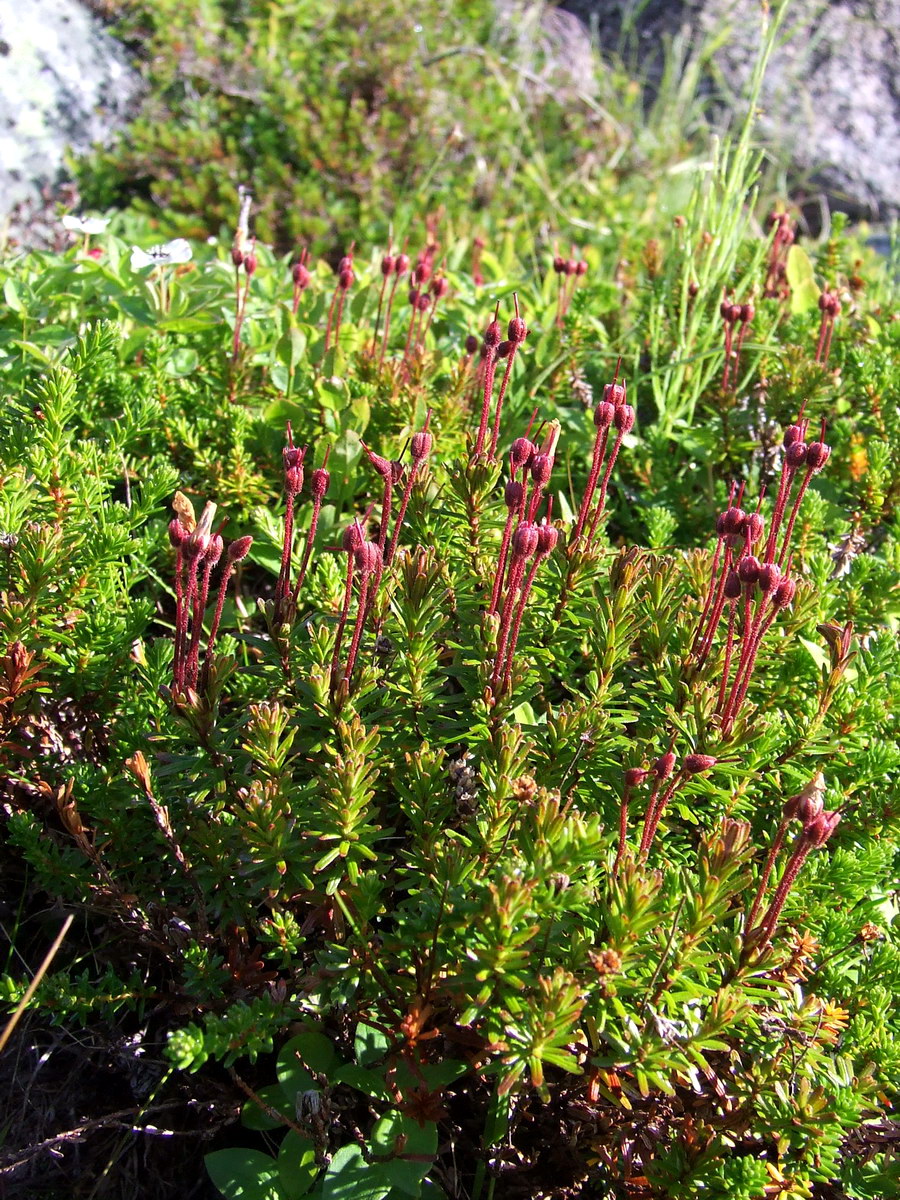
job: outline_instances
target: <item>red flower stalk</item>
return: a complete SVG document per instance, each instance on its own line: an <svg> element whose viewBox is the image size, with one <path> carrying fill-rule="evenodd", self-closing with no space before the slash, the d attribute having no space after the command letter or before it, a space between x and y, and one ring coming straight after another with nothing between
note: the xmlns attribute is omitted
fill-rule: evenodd
<svg viewBox="0 0 900 1200"><path fill-rule="evenodd" d="M725 515L723 512L717 519L716 524L717 541L712 564L710 581L701 614L691 647L691 654L695 653L705 632L706 624L716 591L716 584L719 577L718 570L721 551L726 542ZM736 484L732 482L729 493L729 508L732 507L735 496Z"/></svg>
<svg viewBox="0 0 900 1200"><path fill-rule="evenodd" d="M338 345L339 332L344 304L347 292L354 282L353 263L353 252L354 246L352 243L347 253L339 262L337 273L337 282L330 304L325 333L324 354L327 354L332 344L332 325L334 322L334 347Z"/></svg>
<svg viewBox="0 0 900 1200"><path fill-rule="evenodd" d="M298 261L292 266L293 298L292 311L295 315L298 310L302 294L310 284L311 276L308 266L309 254L308 249L304 247L301 251Z"/></svg>
<svg viewBox="0 0 900 1200"><path fill-rule="evenodd" d="M373 576L377 579L381 574L382 556L381 546L369 541L365 541L352 552L360 582L357 619L345 670L343 676L344 681L349 683L355 665L362 633L369 606L369 594L370 584Z"/></svg>
<svg viewBox="0 0 900 1200"><path fill-rule="evenodd" d="M806 471L793 504L784 536L778 560L779 566L783 564L789 546L798 512L803 499L812 477L823 469L831 453L830 447L824 443L825 422L824 417L821 424L819 440L811 443L806 447L805 460Z"/></svg>
<svg viewBox="0 0 900 1200"><path fill-rule="evenodd" d="M199 650L203 624L203 618L208 600L210 577L212 571L220 559L224 549L224 543L220 534L216 533L211 538L202 559L202 572L196 592L192 620L191 639L185 669L185 684L196 689L199 670Z"/></svg>
<svg viewBox="0 0 900 1200"><path fill-rule="evenodd" d="M698 662L703 663L710 650L715 630L721 617L725 602L724 589L731 563L735 542L739 542L745 526L746 516L743 510L736 506L730 506L717 522L717 530L725 539L725 556L715 593L706 629L700 643L697 655ZM737 494L740 501L743 490L743 485Z"/></svg>
<svg viewBox="0 0 900 1200"><path fill-rule="evenodd" d="M824 810L823 796L825 791L825 782L823 773L819 772L800 793L790 798L784 805L781 819L777 828L761 874L756 894L745 924L745 930L749 932L753 927L768 885L775 862L782 848L790 822L794 819L799 820L804 827L817 819Z"/></svg>
<svg viewBox="0 0 900 1200"><path fill-rule="evenodd" d="M180 611L177 615L176 640L176 658L173 669L173 679L176 689L182 689L189 684L188 669L190 654L188 647L188 618L193 616L192 638L195 630L198 595L198 577L199 569L212 540L211 527L216 509L215 503L209 502L205 505L202 515L192 531L183 540L181 549L187 574L187 585L182 585Z"/></svg>
<svg viewBox="0 0 900 1200"><path fill-rule="evenodd" d="M281 619L284 615L285 603L291 591L290 578L293 549L294 517L295 499L302 489L304 478L303 461L307 451L307 446L301 450L294 447L290 421L286 428L287 444L283 450L283 469L286 504L280 572L276 585L274 600L277 618Z"/></svg>
<svg viewBox="0 0 900 1200"><path fill-rule="evenodd" d="M495 309L495 313L485 332L483 343L484 355L483 380L483 399L480 422L476 442L475 453L476 457L483 452L492 400L493 386L497 358L496 352L501 340L501 332L498 319L499 300Z"/></svg>
<svg viewBox="0 0 900 1200"><path fill-rule="evenodd" d="M504 527L488 612L493 613L497 611L499 596L506 570L508 551L514 522L521 517L525 491L525 484L512 479L506 484L504 499L507 509L507 517Z"/></svg>
<svg viewBox="0 0 900 1200"><path fill-rule="evenodd" d="M587 545L589 549L596 533L599 522L605 510L607 491L612 472L624 437L634 426L636 414L634 408L629 404L623 402L615 407L612 423L616 431L615 439L607 460L606 466L601 484L599 497L592 520L587 539Z"/></svg>
<svg viewBox="0 0 900 1200"><path fill-rule="evenodd" d="M372 343L369 353L369 358L374 358L378 340L382 311L388 280L394 273L395 260L392 251L392 247L389 242L388 252L382 258L380 267L382 279L378 302Z"/></svg>
<svg viewBox="0 0 900 1200"><path fill-rule="evenodd" d="M768 909L759 926L762 943L770 941L786 899L806 859L813 850L822 846L830 838L841 819L840 813L822 811L819 815L805 825L796 843L795 848Z"/></svg>
<svg viewBox="0 0 900 1200"><path fill-rule="evenodd" d="M183 667L184 645L187 623L187 614L184 573L185 558L184 549L190 532L177 516L170 521L168 528L170 542L176 553L175 576L176 609L173 666L173 683L176 688L183 684Z"/></svg>
<svg viewBox="0 0 900 1200"><path fill-rule="evenodd" d="M213 651L220 625L229 581L237 563L245 558L249 552L253 540L252 536L245 536L230 543L226 550L226 562L220 579L216 607L207 642L204 663L204 685L207 681L213 657Z"/></svg>
<svg viewBox="0 0 900 1200"><path fill-rule="evenodd" d="M343 635L349 613L355 564L355 551L363 545L365 540L362 526L357 518L344 532L342 539L342 548L347 554L347 573L343 599L338 621L331 666L332 683L336 684Z"/></svg>
<svg viewBox="0 0 900 1200"><path fill-rule="evenodd" d="M378 543L379 549L383 552L386 541L391 512L393 485L397 481L402 470L402 464L394 462L374 453L361 438L361 444L370 462L383 481L383 491L379 534Z"/></svg>
<svg viewBox="0 0 900 1200"><path fill-rule="evenodd" d="M608 444L609 430L612 425L616 407L626 402L626 389L624 384L618 385L618 375L622 358L618 358L613 382L604 387L603 399L596 406L593 419L596 431L593 451L592 464L580 507L575 529L570 546L570 553L574 551L581 536L594 495Z"/></svg>
<svg viewBox="0 0 900 1200"><path fill-rule="evenodd" d="M408 271L410 263L409 257L402 251L394 260L394 276L389 294L385 317L384 330L378 365L379 372L382 368L389 338L391 317L395 294L401 278Z"/></svg>
<svg viewBox="0 0 900 1200"><path fill-rule="evenodd" d="M731 377L733 358L733 339L734 327L740 319L741 307L726 297L720 305L720 313L724 322L724 330L725 350L722 387L723 391L727 391Z"/></svg>
<svg viewBox="0 0 900 1200"><path fill-rule="evenodd" d="M773 236L769 252L767 273L764 289L764 297L785 300L791 294L786 272L788 251L794 240L795 236L788 213L772 213L769 219L773 229Z"/></svg>
<svg viewBox="0 0 900 1200"><path fill-rule="evenodd" d="M427 311L427 318L417 337L417 347L424 350L424 344L432 323L438 302L449 292L449 283L445 276L437 276L431 281L430 290L431 299L430 306Z"/></svg>
<svg viewBox="0 0 900 1200"><path fill-rule="evenodd" d="M555 549L558 539L558 530L544 520L537 528L538 541L534 557L520 592L519 600L508 642L505 664L502 674L502 690L507 691L510 687L512 667L524 612L539 566Z"/></svg>
<svg viewBox="0 0 900 1200"><path fill-rule="evenodd" d="M679 771L674 775L665 793L659 798L648 812L640 849L641 860L645 859L655 836L663 811L678 789L687 779L710 770L716 765L716 758L705 754L693 753L686 756ZM674 755L670 752L659 760L657 764L659 782L674 770Z"/></svg>
<svg viewBox="0 0 900 1200"><path fill-rule="evenodd" d="M619 835L617 852L612 871L613 877L617 876L619 868L624 857L626 844L628 811L633 789L642 785L652 772L641 768L633 767L624 770L624 784L619 816Z"/></svg>
<svg viewBox="0 0 900 1200"><path fill-rule="evenodd" d="M433 444L433 436L428 430L431 413L430 408L427 413L423 430L413 435L410 448L412 461L406 480L399 510L395 519L394 528L385 559L385 564L390 566L395 552L400 530L402 526L410 499L413 485L417 471L428 460Z"/></svg>
<svg viewBox="0 0 900 1200"><path fill-rule="evenodd" d="M509 348L506 358L506 366L498 395L489 452L489 458L493 459L495 454L498 440L502 407L512 368L517 349L523 344L528 333L524 320L520 318L517 294L513 293L515 317L511 319L508 325L507 337Z"/></svg>
<svg viewBox="0 0 900 1200"><path fill-rule="evenodd" d="M737 573L732 568L727 575L724 590L724 596L729 605L729 615L725 656L717 703L717 711L721 711L724 704L726 690L729 677L733 647L737 607L737 601L741 594L741 580ZM749 615L749 588L747 594L747 612ZM749 626L745 617L745 629Z"/></svg>
<svg viewBox="0 0 900 1200"><path fill-rule="evenodd" d="M821 314L820 327L815 357L815 361L823 366L827 364L830 353L830 348L835 319L841 313L841 304L837 292L825 290L819 296L818 304Z"/></svg>
<svg viewBox="0 0 900 1200"><path fill-rule="evenodd" d="M654 776L654 781L646 812L639 853L641 860L645 859L649 843L648 835L652 825L660 791L664 782L672 776L675 767L676 757L673 751L675 737L673 734L668 751L658 758L648 773Z"/></svg>
<svg viewBox="0 0 900 1200"><path fill-rule="evenodd" d="M310 479L310 489L313 500L313 510L300 571L292 595L292 603L295 608L298 596L306 575L311 556L323 499L327 493L330 482L330 474L326 469L331 447L329 446L326 451L322 466L312 471Z"/></svg>
<svg viewBox="0 0 900 1200"><path fill-rule="evenodd" d="M533 522L520 522L512 536L512 552L507 590L501 617L498 638L498 647L491 679L492 691L497 692L504 660L516 596L522 581L526 561L533 556L538 547L538 528Z"/></svg>
<svg viewBox="0 0 900 1200"><path fill-rule="evenodd" d="M235 260L235 251L232 252L232 257L235 262L236 292L236 307L233 340L232 367L236 364L239 355L241 330L244 322L251 278L256 271L257 263L255 252L255 238L250 242L250 248L242 254L240 264ZM245 273L245 284L242 292L240 285L239 274L242 265Z"/></svg>

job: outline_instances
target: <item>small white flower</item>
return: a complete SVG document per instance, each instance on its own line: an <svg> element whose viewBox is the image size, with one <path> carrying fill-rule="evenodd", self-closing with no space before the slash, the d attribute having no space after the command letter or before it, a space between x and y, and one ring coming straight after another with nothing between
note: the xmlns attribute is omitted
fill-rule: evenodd
<svg viewBox="0 0 900 1200"><path fill-rule="evenodd" d="M109 224L109 219L93 217L76 216L71 214L62 216L62 224L65 229L72 231L89 235L103 233Z"/></svg>
<svg viewBox="0 0 900 1200"><path fill-rule="evenodd" d="M132 270L138 270L148 266L157 266L188 262L192 257L192 249L188 242L184 239L179 238L167 243L155 245L146 250L138 247L133 248L130 261Z"/></svg>

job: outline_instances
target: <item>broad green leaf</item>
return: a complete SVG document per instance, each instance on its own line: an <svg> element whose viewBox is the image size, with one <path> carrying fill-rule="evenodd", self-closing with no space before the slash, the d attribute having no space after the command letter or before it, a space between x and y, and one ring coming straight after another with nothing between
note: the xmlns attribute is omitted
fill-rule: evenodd
<svg viewBox="0 0 900 1200"><path fill-rule="evenodd" d="M358 1145L354 1144L341 1148L334 1156L328 1168L322 1187L323 1200L382 1200L392 1190L392 1183L383 1170L366 1162Z"/></svg>
<svg viewBox="0 0 900 1200"><path fill-rule="evenodd" d="M316 1163L316 1152L314 1143L310 1138L304 1137L293 1130L289 1130L279 1149L277 1163L282 1189L288 1200L295 1200L309 1192L321 1170Z"/></svg>
<svg viewBox="0 0 900 1200"><path fill-rule="evenodd" d="M787 279L791 289L791 312L795 314L809 311L817 306L820 293L815 281L812 263L802 248L795 244L789 248L786 267Z"/></svg>
<svg viewBox="0 0 900 1200"><path fill-rule="evenodd" d="M227 1200L285 1200L285 1195L280 1187L278 1165L272 1157L260 1151L243 1148L228 1148L205 1155L205 1164L214 1184Z"/></svg>

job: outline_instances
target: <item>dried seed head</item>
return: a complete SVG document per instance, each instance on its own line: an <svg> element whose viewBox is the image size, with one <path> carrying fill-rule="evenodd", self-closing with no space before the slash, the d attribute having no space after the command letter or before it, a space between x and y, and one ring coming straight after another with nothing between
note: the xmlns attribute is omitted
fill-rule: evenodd
<svg viewBox="0 0 900 1200"><path fill-rule="evenodd" d="M534 444L526 437L519 437L513 441L510 451L510 457L512 469L514 472L523 467L527 467L530 463L536 451Z"/></svg>
<svg viewBox="0 0 900 1200"><path fill-rule="evenodd" d="M758 580L761 567L759 560L754 555L745 555L739 562L737 568L737 574L741 583L752 586Z"/></svg>
<svg viewBox="0 0 900 1200"><path fill-rule="evenodd" d="M625 383L610 383L604 386L603 400L617 406L624 404L627 398L627 389Z"/></svg>
<svg viewBox="0 0 900 1200"><path fill-rule="evenodd" d="M517 527L512 538L512 549L516 557L526 559L534 554L538 545L538 528L533 522L521 522Z"/></svg>
<svg viewBox="0 0 900 1200"><path fill-rule="evenodd" d="M304 479L304 471L302 465L298 465L287 468L284 473L284 484L286 493L290 496L296 496L302 490Z"/></svg>
<svg viewBox="0 0 900 1200"><path fill-rule="evenodd" d="M806 465L815 473L820 472L829 459L831 452L831 447L821 441L817 441L809 444L807 448L806 461Z"/></svg>
<svg viewBox="0 0 900 1200"><path fill-rule="evenodd" d="M608 429L612 423L616 410L615 405L604 399L598 403L595 409L593 418L595 426L598 430Z"/></svg>
<svg viewBox="0 0 900 1200"><path fill-rule="evenodd" d="M393 484L397 484L403 476L404 470L404 464L398 460L391 460L390 467L391 480Z"/></svg>
<svg viewBox="0 0 900 1200"><path fill-rule="evenodd" d="M705 772L710 770L716 765L717 759L710 755L697 753L693 753L686 756L683 762L683 769L688 775L693 775Z"/></svg>
<svg viewBox="0 0 900 1200"><path fill-rule="evenodd" d="M631 788L642 785L650 774L648 770L636 767L632 767L624 770L624 782L626 787Z"/></svg>
<svg viewBox="0 0 900 1200"><path fill-rule="evenodd" d="M559 533L556 527L546 522L542 522L538 527L538 541L537 552L540 557L547 557L552 553L556 546L558 541Z"/></svg>
<svg viewBox="0 0 900 1200"><path fill-rule="evenodd" d="M671 751L669 751L658 758L651 769L652 774L659 780L664 780L670 777L674 771L676 760L676 755Z"/></svg>
<svg viewBox="0 0 900 1200"><path fill-rule="evenodd" d="M524 496L524 485L520 482L515 480L511 480L505 485L504 500L507 509L512 512L518 511L522 503Z"/></svg>
<svg viewBox="0 0 900 1200"><path fill-rule="evenodd" d="M226 554L227 562L232 563L243 560L248 554L252 544L253 540L252 536L246 535L229 543Z"/></svg>
<svg viewBox="0 0 900 1200"><path fill-rule="evenodd" d="M614 427L624 435L629 433L633 427L635 422L635 409L629 404L622 404L616 408L613 420Z"/></svg>
<svg viewBox="0 0 900 1200"><path fill-rule="evenodd" d="M421 462L429 456L433 445L433 437L431 433L423 430L413 435L410 447L411 456L414 462Z"/></svg>
<svg viewBox="0 0 900 1200"><path fill-rule="evenodd" d="M785 458L788 465L791 469L796 469L805 464L807 457L808 447L802 440L798 440L791 443L787 448Z"/></svg>
<svg viewBox="0 0 900 1200"><path fill-rule="evenodd" d="M783 444L786 448L796 442L802 441L804 432L802 425L798 424L792 424L786 428L783 437Z"/></svg>
<svg viewBox="0 0 900 1200"><path fill-rule="evenodd" d="M727 600L735 600L739 598L742 592L741 582L737 572L730 568L722 591Z"/></svg>
<svg viewBox="0 0 900 1200"><path fill-rule="evenodd" d="M542 453L536 453L531 461L530 470L532 479L539 488L544 488L551 478L553 466L553 458L549 455Z"/></svg>
<svg viewBox="0 0 900 1200"><path fill-rule="evenodd" d="M313 498L319 500L323 499L327 492L330 482L330 473L323 467L315 469L311 474L310 485L310 490Z"/></svg>
<svg viewBox="0 0 900 1200"><path fill-rule="evenodd" d="M364 541L353 550L357 569L363 577L367 577L376 571L382 560L382 553L377 543L369 541Z"/></svg>

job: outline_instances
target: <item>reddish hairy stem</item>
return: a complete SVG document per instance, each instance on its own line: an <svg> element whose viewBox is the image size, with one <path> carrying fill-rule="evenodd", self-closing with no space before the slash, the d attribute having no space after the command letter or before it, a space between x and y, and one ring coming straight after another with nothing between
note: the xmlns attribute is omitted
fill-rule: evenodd
<svg viewBox="0 0 900 1200"><path fill-rule="evenodd" d="M489 347L488 352L485 356L483 376L483 399L480 423L476 443L475 454L480 455L483 451L489 417L497 359L494 347Z"/></svg>
<svg viewBox="0 0 900 1200"><path fill-rule="evenodd" d="M334 650L332 658L331 671L332 681L336 680L339 663L342 640L351 602L354 567L354 557L351 549L348 553L347 574L344 595L336 633Z"/></svg>
<svg viewBox="0 0 900 1200"><path fill-rule="evenodd" d="M587 548L591 546L601 517L605 508L607 490L611 475L624 435L623 431L617 430L616 438L609 456L601 485L600 494L587 538Z"/></svg>
<svg viewBox="0 0 900 1200"><path fill-rule="evenodd" d="M509 640L506 652L505 662L502 672L502 690L507 691L510 685L513 659L520 631L521 624L528 597L541 561L541 557L535 555L534 559L522 586Z"/></svg>
<svg viewBox="0 0 900 1200"><path fill-rule="evenodd" d="M322 502L322 497L315 496L313 502L313 509L309 531L307 535L303 559L298 577L292 593L292 601L295 606L304 581L310 560L317 528Z"/></svg>
<svg viewBox="0 0 900 1200"><path fill-rule="evenodd" d="M506 569L508 552L512 534L513 522L521 516L514 510L509 510L507 517L502 538L497 567L495 574L490 603L488 613L496 612L503 580Z"/></svg>
<svg viewBox="0 0 900 1200"><path fill-rule="evenodd" d="M489 452L489 458L493 459L498 441L502 407L512 367L518 344L514 342L510 347L505 369L497 400L492 432L492 437Z"/></svg>
<svg viewBox="0 0 900 1200"><path fill-rule="evenodd" d="M382 368L385 355L388 343L393 303L397 288L401 277L395 273L389 296L385 316L385 322L381 348L379 356L378 366L379 372Z"/></svg>
<svg viewBox="0 0 900 1200"><path fill-rule="evenodd" d="M745 930L749 932L752 929L762 903L776 859L784 843L789 823L788 819L783 818L778 825L776 833L766 859L755 896L745 924Z"/></svg>
<svg viewBox="0 0 900 1200"><path fill-rule="evenodd" d="M214 648L223 612L228 583L234 570L234 565L233 561L227 561L220 580L216 607L207 642L204 663L204 686L208 681Z"/></svg>
<svg viewBox="0 0 900 1200"><path fill-rule="evenodd" d="M402 496L400 508L395 519L394 528L385 559L386 566L390 564L395 552L400 532L410 499L415 477L419 462L415 459L411 464Z"/></svg>
<svg viewBox="0 0 900 1200"><path fill-rule="evenodd" d="M591 469L579 511L577 522L570 548L570 553L574 550L581 536L600 473L607 446L610 426L606 426L603 430L597 430L595 439Z"/></svg>
<svg viewBox="0 0 900 1200"><path fill-rule="evenodd" d="M361 576L358 613L350 648L346 667L343 678L349 685L355 663L368 608L368 597L371 575Z"/></svg>

